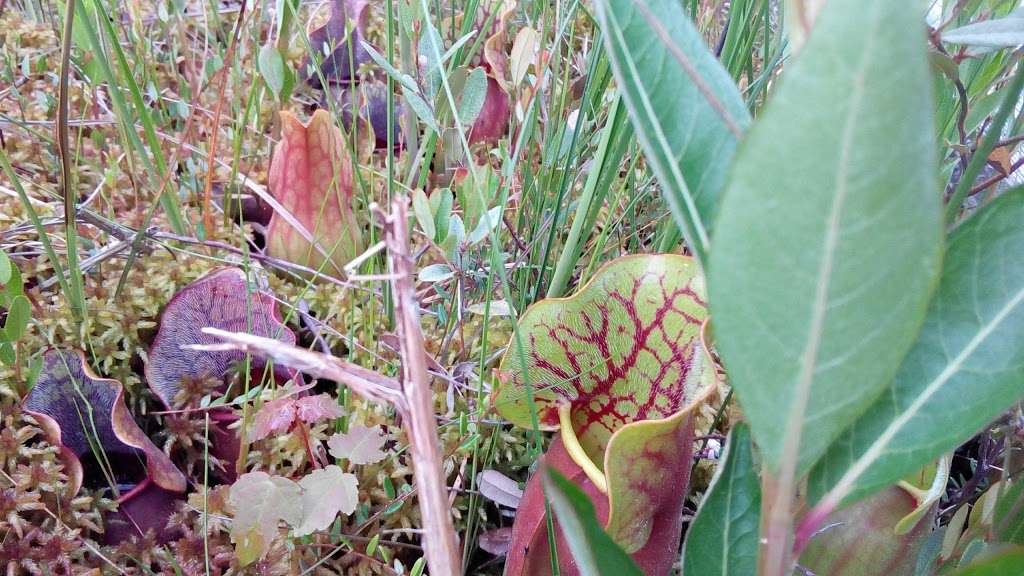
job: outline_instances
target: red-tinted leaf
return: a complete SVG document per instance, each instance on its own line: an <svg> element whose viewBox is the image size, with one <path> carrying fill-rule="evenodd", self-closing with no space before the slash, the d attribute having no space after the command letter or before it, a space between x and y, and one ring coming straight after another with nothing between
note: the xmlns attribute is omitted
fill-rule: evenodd
<svg viewBox="0 0 1024 576"><path fill-rule="evenodd" d="M512 542L509 549L504 572L505 576L543 576L552 573L546 528L544 496L540 475L536 474L528 481L512 531ZM686 485L686 477L665 485L665 490L674 492L678 497L668 500L650 520L651 534L645 545L630 556L645 574L667 575L678 556L684 502L682 495ZM610 513L608 498L598 490L569 455L560 438L555 438L541 462L552 467L564 476L578 485L593 501L599 521L605 523ZM556 547L561 575L577 576L579 571L556 519Z"/></svg>
<svg viewBox="0 0 1024 576"><path fill-rule="evenodd" d="M143 535L150 530L156 533L157 543L165 543L179 536L181 531L168 527L168 521L183 498L183 493L166 490L151 482L147 482L120 498L117 511L104 515L104 527L103 542L108 545L113 545L134 537Z"/></svg>
<svg viewBox="0 0 1024 576"><path fill-rule="evenodd" d="M103 486L107 482L102 476L84 479L83 461L94 462L101 458L110 463L117 483L132 486L143 483L147 478L165 490L182 493L186 488L186 479L162 451L155 446L136 424L124 402L122 385L115 380L100 378L90 371L81 353L67 350L48 350L43 357L43 366L36 384L24 401L24 410L35 417L51 442L59 447L69 475L71 492L76 493L85 479L93 486ZM100 456L95 455L93 446L102 451ZM144 461L145 469L137 466Z"/></svg>
<svg viewBox="0 0 1024 576"><path fill-rule="evenodd" d="M296 400L296 417L308 423L313 423L320 420L339 418L345 415L344 409L338 404L336 399L328 394L324 393L316 395L301 397Z"/></svg>
<svg viewBox="0 0 1024 576"><path fill-rule="evenodd" d="M373 129L375 141L375 149L382 150L387 148L387 103L388 95L386 83L369 81L359 83L357 87L337 91L337 98L342 107L343 119L347 130L351 130L353 119L352 108L358 109L358 116ZM391 125L392 141L396 150L404 146L399 129L399 120L404 116L404 107L401 103L401 99L397 97L394 100L394 112Z"/></svg>
<svg viewBox="0 0 1024 576"><path fill-rule="evenodd" d="M288 432L295 419L295 404L294 399L287 397L266 402L257 412L253 421L253 426L249 432L249 441L256 441L275 433Z"/></svg>
<svg viewBox="0 0 1024 576"><path fill-rule="evenodd" d="M345 415L344 411L333 397L325 393L312 396L295 396L295 390L287 395L265 403L256 413L249 436L251 441L256 441L276 433L283 433L288 431L297 419L310 423L329 418L337 418Z"/></svg>
<svg viewBox="0 0 1024 576"><path fill-rule="evenodd" d="M167 521L186 490L186 479L162 451L154 445L136 424L124 402L122 385L115 380L100 378L91 372L82 353L66 350L48 350L43 357L43 366L36 384L24 401L24 409L37 420L50 442L58 446L69 477L71 495L76 493L83 484L99 488L115 481L119 489L126 490L118 497L118 510L104 514L104 543L116 544L132 536L140 536L149 530L155 531L158 542L164 543L177 536L176 532L167 528ZM105 462L102 469L96 462ZM105 468L113 478L102 472Z"/></svg>
<svg viewBox="0 0 1024 576"><path fill-rule="evenodd" d="M508 554L512 539L512 528L505 527L489 530L481 534L479 538L479 547L485 551L496 556L504 556Z"/></svg>
<svg viewBox="0 0 1024 576"><path fill-rule="evenodd" d="M572 421L584 449L600 467L604 461L604 451L613 433L629 422L667 418L684 409L706 391L701 379L708 368L699 335L706 316L703 281L692 258L674 255L623 256L605 266L571 298L546 299L531 306L520 318L519 327L525 345L526 363L541 424L549 428L558 427L558 406L569 401L572 405ZM530 428L531 420L521 365L515 346L510 346L499 368L505 379L496 389L493 403L498 412L518 426Z"/></svg>
<svg viewBox="0 0 1024 576"><path fill-rule="evenodd" d="M903 518L914 511L918 504L915 496L897 484L831 515L823 524L825 528L813 537L800 557L799 564L815 573L842 576L877 576L914 573L918 553L932 529L937 502L930 507L927 515L908 532L900 535L895 534L895 526Z"/></svg>
<svg viewBox="0 0 1024 576"><path fill-rule="evenodd" d="M563 436L578 438L581 449L574 454L581 464L590 459L596 469L582 478L575 460L571 468L561 462L562 454L556 454L552 465L590 494L609 535L642 566L661 566L667 554L674 557L679 543L679 531L658 532L665 511L679 509L687 485L691 454L692 412L716 391L716 371L700 339L701 327L708 315L703 302L703 282L692 260L681 255L623 257L610 263L572 297L539 301L521 317L519 327L525 346L525 359L520 359L511 345L500 366L501 381L494 393L496 411L517 425L530 427L530 405L524 389L528 373L536 409L543 426L559 427L559 408L567 408L572 431L563 430ZM530 556L518 560L529 575L546 565L543 548L530 546L543 517L543 500L530 500L530 484L518 511L510 560L530 549ZM592 482L607 483L607 496L601 494ZM533 491L540 492L539 479L532 478ZM556 447L565 453L560 437Z"/></svg>
<svg viewBox="0 0 1024 576"><path fill-rule="evenodd" d="M185 349L184 345L219 342L217 338L202 333L201 328L209 326L234 331L243 331L280 340L285 343L294 344L296 336L278 318L275 299L271 294L262 291L248 292L245 272L236 268L224 268L212 272L179 291L164 310L157 335L150 350L145 370L149 386L168 408L175 408L183 379L221 378L234 364L244 359L246 354L236 351L200 351ZM275 367L275 374L282 379L290 378L293 373L285 368ZM253 365L257 370L263 368L263 361L253 357Z"/></svg>
<svg viewBox="0 0 1024 576"><path fill-rule="evenodd" d="M340 131L326 111L319 109L305 126L295 115L285 111L281 112L281 141L274 152L269 174L269 189L292 218L293 222L280 212L275 212L267 230L267 251L271 256L340 276L344 275L343 267L362 250L361 234L352 209L352 170L346 145ZM296 228L293 223L299 224L303 229Z"/></svg>

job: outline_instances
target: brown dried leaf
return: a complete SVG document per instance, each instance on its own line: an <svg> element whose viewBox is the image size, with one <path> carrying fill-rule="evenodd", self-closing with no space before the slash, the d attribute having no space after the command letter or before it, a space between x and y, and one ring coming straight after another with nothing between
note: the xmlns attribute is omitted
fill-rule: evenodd
<svg viewBox="0 0 1024 576"><path fill-rule="evenodd" d="M507 41L507 31L509 23L515 12L518 3L512 0L504 0L495 19L494 32L484 43L484 59L495 79L504 86L508 86L508 58L506 45Z"/></svg>
<svg viewBox="0 0 1024 576"><path fill-rule="evenodd" d="M233 332L206 327L203 332L215 339L218 343L195 345L192 349L202 351L232 351L249 352L267 357L273 360L276 365L287 366L315 377L333 380L348 386L355 392L369 400L389 403L393 405L402 413L407 413L408 409L398 382L373 371L328 355L311 351L292 345L283 345L275 340L240 332Z"/></svg>

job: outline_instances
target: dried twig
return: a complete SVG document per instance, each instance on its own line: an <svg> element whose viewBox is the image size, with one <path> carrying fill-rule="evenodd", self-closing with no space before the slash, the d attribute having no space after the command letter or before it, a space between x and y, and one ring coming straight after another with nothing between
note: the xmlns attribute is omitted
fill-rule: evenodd
<svg viewBox="0 0 1024 576"><path fill-rule="evenodd" d="M461 558L451 517L434 413L426 355L413 282L415 264L409 252L408 215L408 198L402 197L392 201L392 214L384 216L385 239L387 246L403 371L403 392L409 407L408 428L425 532L423 538L427 561L431 574L454 576L461 573Z"/></svg>
<svg viewBox="0 0 1024 576"><path fill-rule="evenodd" d="M369 399L393 404L406 423L415 472L415 489L419 496L424 531L423 536L425 554L431 575L454 576L461 574L461 557L451 516L433 405L433 398L413 282L414 261L409 252L408 217L408 199L402 198L394 202L390 216L382 213L389 256L390 274L395 300L395 309L403 369L402 384L377 373L331 356L284 344L276 340L243 333L236 333L208 327L202 331L225 341L217 344L187 345L189 349L211 351L240 350L269 358L278 364L290 367L313 376L333 380L347 385L356 393Z"/></svg>
<svg viewBox="0 0 1024 576"><path fill-rule="evenodd" d="M402 413L407 411L405 400L401 393L399 384L394 380L367 369L331 356L309 351L299 347L284 344L277 340L244 333L238 333L207 327L202 332L218 337L226 342L215 344L186 345L187 349L210 351L240 350L271 359L277 364L290 367L315 377L332 380L345 384L358 394L368 399L392 404Z"/></svg>

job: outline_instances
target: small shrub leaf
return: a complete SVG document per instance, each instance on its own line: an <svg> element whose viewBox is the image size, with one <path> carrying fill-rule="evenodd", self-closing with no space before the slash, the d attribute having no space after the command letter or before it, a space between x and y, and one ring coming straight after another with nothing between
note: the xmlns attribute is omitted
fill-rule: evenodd
<svg viewBox="0 0 1024 576"><path fill-rule="evenodd" d="M336 433L328 441L329 452L333 457L341 459L348 459L350 463L359 465L376 463L384 458L386 454L383 450L386 437L380 427L369 427L352 425L347 433Z"/></svg>
<svg viewBox="0 0 1024 576"><path fill-rule="evenodd" d="M331 465L321 469L315 470L298 481L302 491L302 521L295 527L294 536L304 536L319 530L327 529L334 520L338 513L348 515L354 512L358 503L358 482L355 475L343 472L337 465Z"/></svg>

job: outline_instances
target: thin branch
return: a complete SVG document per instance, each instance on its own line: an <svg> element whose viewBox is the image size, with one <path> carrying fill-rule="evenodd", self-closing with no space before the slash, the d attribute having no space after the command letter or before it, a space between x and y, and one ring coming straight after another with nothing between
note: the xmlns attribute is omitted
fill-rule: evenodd
<svg viewBox="0 0 1024 576"><path fill-rule="evenodd" d="M186 349L206 351L224 351L235 350L247 352L271 359L276 364L289 367L318 378L333 380L349 386L354 392L367 399L392 404L400 412L406 412L407 408L405 400L396 381L370 370L328 355L312 352L299 347L284 344L277 340L244 333L226 331L206 326L202 331L207 334L220 338L224 343L199 345L185 345Z"/></svg>
<svg viewBox="0 0 1024 576"><path fill-rule="evenodd" d="M214 117L211 122L211 133L209 158L216 158L219 130L219 124L225 97L225 93L230 67L226 65L221 67L219 72L221 76L217 102L215 108ZM202 214L205 231L208 235L215 234L211 214L211 207L212 187L215 168L212 163L208 163L208 169L206 174L202 204ZM225 62L231 62L239 39L242 25L245 15L247 0L242 0L241 5L235 23L233 34L225 56Z"/></svg>
<svg viewBox="0 0 1024 576"><path fill-rule="evenodd" d="M461 573L461 555L452 521L437 431L424 342L419 321L419 310L415 298L414 278L415 264L409 252L408 215L408 199L403 196L393 201L391 214L384 217L385 238L388 248L388 256L403 369L403 390L408 406L408 426L416 483L419 488L420 507L425 531L423 537L427 562L431 574L454 576Z"/></svg>

